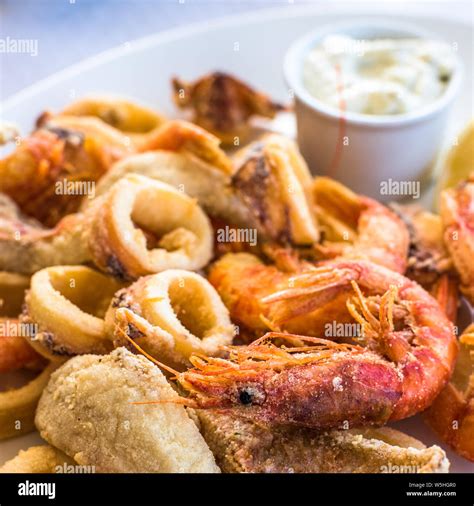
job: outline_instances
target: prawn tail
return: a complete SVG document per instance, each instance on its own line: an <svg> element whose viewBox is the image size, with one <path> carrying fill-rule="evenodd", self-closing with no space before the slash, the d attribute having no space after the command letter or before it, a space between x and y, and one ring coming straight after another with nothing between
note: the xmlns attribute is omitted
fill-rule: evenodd
<svg viewBox="0 0 474 506"><path fill-rule="evenodd" d="M450 321L455 322L457 315L459 298L458 289L458 284L454 278L449 274L443 274L432 289L432 294L446 314Z"/></svg>

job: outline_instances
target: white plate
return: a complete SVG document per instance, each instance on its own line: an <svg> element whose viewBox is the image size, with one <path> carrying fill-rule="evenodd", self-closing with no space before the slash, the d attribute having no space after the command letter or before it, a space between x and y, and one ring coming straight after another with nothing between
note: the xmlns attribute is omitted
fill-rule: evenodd
<svg viewBox="0 0 474 506"><path fill-rule="evenodd" d="M58 110L73 99L87 93L107 92L128 95L150 104L169 116L176 114L171 101L170 78L174 74L189 80L215 69L231 72L280 100L286 101L288 97L281 70L283 54L291 42L303 33L328 22L359 18L380 17L381 8L373 3L367 11L350 7L343 10L338 5L325 5L324 10L311 8L263 11L207 24L179 29L145 38L96 56L42 81L7 100L3 105L2 118L16 123L26 132L31 128L36 117L45 109ZM422 5L408 8L405 2L405 14L396 16L437 33L447 41L458 42L459 53L466 66L466 79L454 112L447 143L472 114L472 24L440 17L432 19ZM36 433L0 443L0 464L21 450L41 441ZM428 444L441 444L417 416L394 425ZM474 465L445 449L452 464L451 470L457 472L474 472ZM290 123L286 127L290 134L293 127Z"/></svg>

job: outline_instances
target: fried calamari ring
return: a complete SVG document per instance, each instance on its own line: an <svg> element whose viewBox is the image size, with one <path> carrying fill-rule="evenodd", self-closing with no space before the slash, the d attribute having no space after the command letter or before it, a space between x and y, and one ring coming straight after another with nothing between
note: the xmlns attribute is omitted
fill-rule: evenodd
<svg viewBox="0 0 474 506"><path fill-rule="evenodd" d="M172 185L192 197L196 198L209 215L237 227L256 229L262 241L277 241L290 242L297 245L310 244L318 240L318 228L312 211L311 176L294 143L280 135L273 134L266 136L238 152L233 159L235 170L233 176L189 152L175 153L159 150L129 157L117 163L99 183L96 192L97 196L104 193L119 179L125 175L134 172Z"/></svg>
<svg viewBox="0 0 474 506"><path fill-rule="evenodd" d="M30 274L49 266L82 264L93 260L99 268L123 280L130 279L171 268L200 269L211 259L213 241L211 225L207 217L194 200L168 185L143 177L131 174L115 184L105 195L93 201L84 212L65 216L54 229L46 229L35 221L24 216L7 196L0 194L0 269Z"/></svg>
<svg viewBox="0 0 474 506"><path fill-rule="evenodd" d="M134 174L130 174L119 181L102 197L96 200L87 211L93 215L90 226L88 243L94 263L104 271L122 280L127 280L173 268L196 270L205 266L212 257L213 239L212 228L207 217L195 200L166 184Z"/></svg>
<svg viewBox="0 0 474 506"><path fill-rule="evenodd" d="M173 366L180 368L190 365L189 358L191 354L202 353L214 356L222 353L222 347L231 344L235 331L227 310L216 291L206 279L195 273L182 270L168 270L161 273L141 278L129 287L116 293L106 317L107 326L109 335L114 335L116 345L128 344L123 335L125 333L142 348L153 356Z"/></svg>
<svg viewBox="0 0 474 506"><path fill-rule="evenodd" d="M50 445L32 446L26 450L22 450L14 457L3 464L0 468L0 473L57 473L59 469L63 469L69 465L75 465L75 461L59 450Z"/></svg>
<svg viewBox="0 0 474 506"><path fill-rule="evenodd" d="M155 150L159 149L172 151L176 151L188 153L203 161L212 165L227 174L232 173L233 169L232 163L226 154L219 146L220 140L206 130L189 122L181 120L172 120L146 135L142 141L137 143L137 151L141 152Z"/></svg>
<svg viewBox="0 0 474 506"><path fill-rule="evenodd" d="M130 101L125 98L108 95L94 95L85 97L68 105L59 115L88 116L92 116L97 117L104 122L121 131L131 133L146 133L160 126L166 122L166 118L149 108L140 105Z"/></svg>
<svg viewBox="0 0 474 506"><path fill-rule="evenodd" d="M77 210L83 198L84 191L64 191L64 185L74 186L91 184L99 179L115 161L130 152L130 148L111 141L108 135L106 139L98 135L97 128L90 132L75 125L73 130L68 125L48 123L23 139L11 154L0 160L0 191L12 198L25 214L35 218L48 227L54 227L62 217ZM72 118L78 120L83 118Z"/></svg>
<svg viewBox="0 0 474 506"><path fill-rule="evenodd" d="M172 78L173 97L177 106L183 109L192 109L193 115L193 121L220 138L225 144L232 145L237 137L241 141L247 138L250 132L249 119L254 116L259 116L269 118L274 118L276 113L284 110L285 106L273 101L265 94L257 91L242 81L228 74L220 72L216 72L203 76L191 84L178 78Z"/></svg>
<svg viewBox="0 0 474 506"><path fill-rule="evenodd" d="M31 287L25 299L25 305L21 320L25 323L34 323L37 327L37 332L30 340L31 345L43 356L53 361L60 362L72 355L88 353L106 353L112 349L110 340L106 338L104 316L114 293L123 286L113 279L84 266L58 266L44 269L34 274L31 280Z"/></svg>
<svg viewBox="0 0 474 506"><path fill-rule="evenodd" d="M31 381L24 386L16 389L0 392L0 439L4 439L16 436L32 431L34 428L34 420L36 407L43 390L46 386L52 373L58 365L51 363L37 376Z"/></svg>
<svg viewBox="0 0 474 506"><path fill-rule="evenodd" d="M218 168L188 153L175 152L162 150L158 150L131 156L115 164L107 174L101 179L96 188L96 195L100 196L109 190L112 185L128 174L135 173L169 184L193 198L197 199L199 204L210 216L219 217L231 223L248 226L251 219L247 209L233 191L231 187L231 176ZM84 202L84 207L88 206L91 202Z"/></svg>

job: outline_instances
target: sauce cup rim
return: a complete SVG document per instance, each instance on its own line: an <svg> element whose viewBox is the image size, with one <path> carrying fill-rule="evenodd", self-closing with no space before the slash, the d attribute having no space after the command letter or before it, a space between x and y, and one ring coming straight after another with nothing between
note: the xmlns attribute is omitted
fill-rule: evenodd
<svg viewBox="0 0 474 506"><path fill-rule="evenodd" d="M369 21L344 21L327 24L309 32L294 41L285 53L283 68L285 80L289 88L293 90L295 97L312 109L325 116L338 121L342 118L346 121L363 126L372 127L394 127L418 122L427 119L446 107L453 101L460 87L463 73L463 65L458 55L453 50L454 68L452 76L444 92L430 103L426 105L409 112L391 115L371 115L349 111L341 111L312 96L303 84L302 69L306 56L324 36L333 33L348 35L355 30L376 33L378 35L367 36L367 39L387 37L394 38L418 38L434 40L446 43L443 39L430 31L405 22L387 21L373 18Z"/></svg>

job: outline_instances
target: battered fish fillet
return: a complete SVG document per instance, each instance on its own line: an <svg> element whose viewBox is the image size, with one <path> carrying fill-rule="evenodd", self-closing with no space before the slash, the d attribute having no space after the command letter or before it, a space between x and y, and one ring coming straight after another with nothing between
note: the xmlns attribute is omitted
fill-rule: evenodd
<svg viewBox="0 0 474 506"><path fill-rule="evenodd" d="M223 472L232 473L406 473L439 473L448 472L449 464L444 451L437 446L426 448L421 442L398 431L388 428L360 430L340 430L323 433L318 433L311 429L295 428L268 429L247 419L209 411L194 410L202 433Z"/></svg>
<svg viewBox="0 0 474 506"><path fill-rule="evenodd" d="M124 348L119 348L106 356L89 355L78 356L70 360L54 373L39 402L35 422L42 437L71 457L80 465L95 466L96 472L181 473L216 473L220 471L212 454L196 426L182 406L168 402L138 406L132 402L170 400L179 398L158 368L144 357L135 355Z"/></svg>
<svg viewBox="0 0 474 506"><path fill-rule="evenodd" d="M74 461L62 452L48 445L30 447L26 450L22 450L13 458L3 464L0 468L0 473L54 473L58 472L58 467L62 468L66 465L75 465Z"/></svg>

